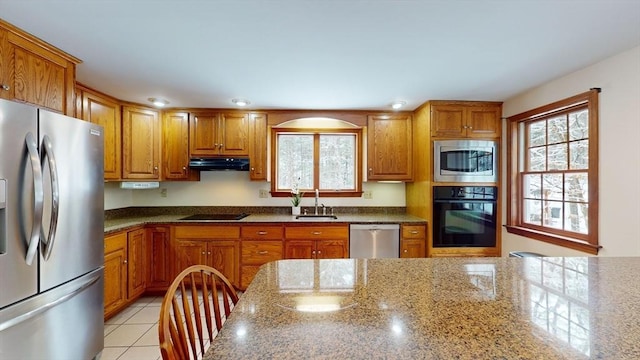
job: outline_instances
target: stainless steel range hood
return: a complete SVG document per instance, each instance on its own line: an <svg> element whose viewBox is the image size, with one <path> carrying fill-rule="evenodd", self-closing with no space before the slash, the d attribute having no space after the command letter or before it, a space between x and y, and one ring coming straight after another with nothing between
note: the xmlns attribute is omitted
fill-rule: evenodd
<svg viewBox="0 0 640 360"><path fill-rule="evenodd" d="M213 157L209 158L191 158L189 164L189 168L196 170L205 170L209 171L224 170L249 171L249 166L250 162L248 157Z"/></svg>

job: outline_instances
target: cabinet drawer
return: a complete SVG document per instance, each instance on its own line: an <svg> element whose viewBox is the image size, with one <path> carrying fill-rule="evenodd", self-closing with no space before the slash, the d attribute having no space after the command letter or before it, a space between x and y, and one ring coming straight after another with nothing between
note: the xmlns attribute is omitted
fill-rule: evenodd
<svg viewBox="0 0 640 360"><path fill-rule="evenodd" d="M349 230L348 226L306 226L302 227L285 227L285 239L308 239L312 240L317 239L348 239L349 234Z"/></svg>
<svg viewBox="0 0 640 360"><path fill-rule="evenodd" d="M283 230L282 226L243 226L241 230L241 235L243 239L276 239L280 240L283 236Z"/></svg>
<svg viewBox="0 0 640 360"><path fill-rule="evenodd" d="M117 233L109 235L104 238L104 253L107 254L113 251L120 249L126 249L127 245L127 232L120 232L122 233Z"/></svg>
<svg viewBox="0 0 640 360"><path fill-rule="evenodd" d="M407 225L403 225L402 228L402 238L405 239L424 239L425 237L425 226L423 225L413 225L409 226Z"/></svg>
<svg viewBox="0 0 640 360"><path fill-rule="evenodd" d="M282 241L277 241L273 240L263 241L258 240L256 241L241 241L241 260L243 264L261 265L270 261L282 259L283 246Z"/></svg>
<svg viewBox="0 0 640 360"><path fill-rule="evenodd" d="M231 225L212 225L210 226L179 226L175 227L175 237L182 239L238 239L240 234L240 227Z"/></svg>

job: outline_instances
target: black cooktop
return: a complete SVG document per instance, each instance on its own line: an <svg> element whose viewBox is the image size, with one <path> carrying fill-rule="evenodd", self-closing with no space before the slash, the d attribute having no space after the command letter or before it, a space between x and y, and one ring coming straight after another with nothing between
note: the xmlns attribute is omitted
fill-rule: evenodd
<svg viewBox="0 0 640 360"><path fill-rule="evenodd" d="M185 217L179 220L239 220L245 218L250 214L242 213L240 214L196 214Z"/></svg>

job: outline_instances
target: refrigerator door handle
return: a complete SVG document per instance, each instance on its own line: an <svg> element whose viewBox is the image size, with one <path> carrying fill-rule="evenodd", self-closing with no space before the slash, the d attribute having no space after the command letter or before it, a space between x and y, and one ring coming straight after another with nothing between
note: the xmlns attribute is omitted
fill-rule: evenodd
<svg viewBox="0 0 640 360"><path fill-rule="evenodd" d="M38 155L38 145L36 139L30 131L25 137L25 141L33 173L34 189L34 200L33 221L31 235L28 245L26 260L26 265L32 265L34 259L37 253L42 224L44 201L43 178L42 169L40 163L40 159Z"/></svg>
<svg viewBox="0 0 640 360"><path fill-rule="evenodd" d="M50 139L48 135L44 135L42 142L41 159L43 170L45 159L49 160L48 161L51 183L52 200L51 207L51 214L49 232L49 238L47 239L44 233L44 230L41 226L41 243L44 260L48 260L51 254L55 240L59 210L59 197L58 175L55 156L53 151L53 147Z"/></svg>
<svg viewBox="0 0 640 360"><path fill-rule="evenodd" d="M67 301L76 296L97 282L102 277L102 272L97 272L81 283L71 282L60 287L55 291L57 295L55 296L48 296L46 302L37 306L27 311L20 311L18 316L7 316L9 319L0 318L0 332L4 331L9 328L35 317L50 309Z"/></svg>

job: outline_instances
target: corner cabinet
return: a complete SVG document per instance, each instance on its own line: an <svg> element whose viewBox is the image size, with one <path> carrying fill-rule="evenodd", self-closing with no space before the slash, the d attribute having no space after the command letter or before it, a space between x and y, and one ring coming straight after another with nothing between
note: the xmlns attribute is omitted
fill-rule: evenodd
<svg viewBox="0 0 640 360"><path fill-rule="evenodd" d="M163 116L163 138L162 146L163 150L162 167L162 178L165 180L199 180L200 176L199 171L189 169L189 114L186 112L166 112Z"/></svg>
<svg viewBox="0 0 640 360"><path fill-rule="evenodd" d="M190 155L195 157L200 156L215 156L219 155L230 156L249 156L249 114L241 112L192 112L190 118Z"/></svg>
<svg viewBox="0 0 640 360"><path fill-rule="evenodd" d="M411 115L377 115L368 117L367 126L367 180L413 181L412 133L412 119Z"/></svg>
<svg viewBox="0 0 640 360"><path fill-rule="evenodd" d="M80 60L5 22L0 19L0 98L28 103L49 109L70 116L75 116L75 69Z"/></svg>
<svg viewBox="0 0 640 360"><path fill-rule="evenodd" d="M501 103L474 102L466 101L451 102L441 101L433 101L431 107L431 138L499 138L501 135L501 114L502 112Z"/></svg>
<svg viewBox="0 0 640 360"><path fill-rule="evenodd" d="M103 126L104 132L104 180L118 180L122 178L121 147L121 141L122 137L121 128L121 107L117 100L81 86L76 86L76 96L78 97L77 116L86 121Z"/></svg>
<svg viewBox="0 0 640 360"><path fill-rule="evenodd" d="M174 257L170 242L170 226L149 226L144 230L146 231L148 268L147 275L147 291L153 291L164 292L171 284L175 276L172 267Z"/></svg>
<svg viewBox="0 0 640 360"><path fill-rule="evenodd" d="M133 106L123 106L123 117L122 121L123 125L122 133L123 149L123 179L133 179L160 180L160 123L158 111L148 108Z"/></svg>

